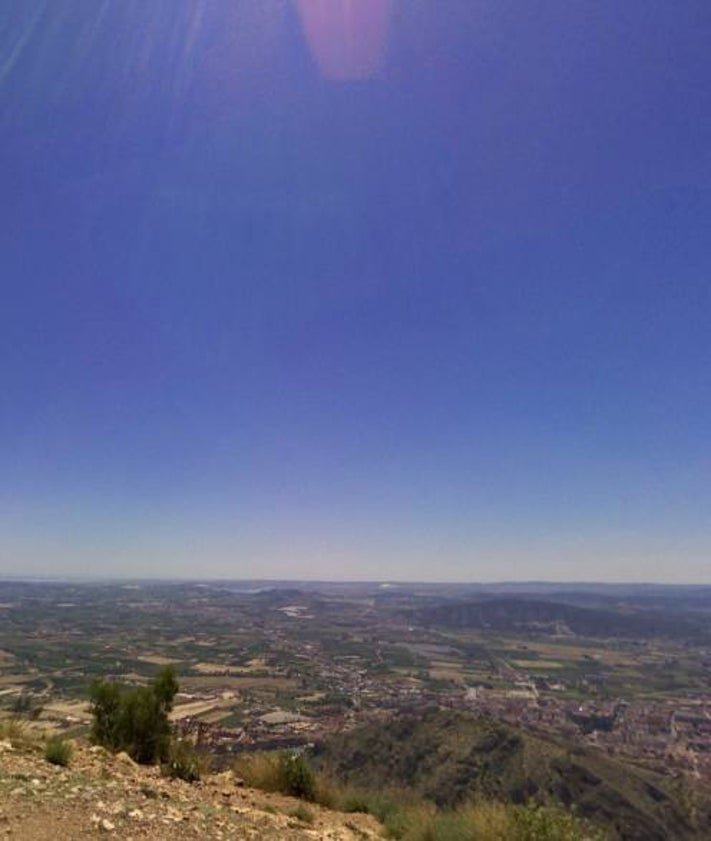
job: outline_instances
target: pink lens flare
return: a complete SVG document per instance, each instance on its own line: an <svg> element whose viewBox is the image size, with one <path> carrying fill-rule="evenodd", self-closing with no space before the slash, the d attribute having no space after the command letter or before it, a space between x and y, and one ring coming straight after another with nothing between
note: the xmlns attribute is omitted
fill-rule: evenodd
<svg viewBox="0 0 711 841"><path fill-rule="evenodd" d="M366 79L376 74L382 65L386 50L391 0L297 0L297 5L306 37L313 56L323 76L328 79L341 81Z"/></svg>

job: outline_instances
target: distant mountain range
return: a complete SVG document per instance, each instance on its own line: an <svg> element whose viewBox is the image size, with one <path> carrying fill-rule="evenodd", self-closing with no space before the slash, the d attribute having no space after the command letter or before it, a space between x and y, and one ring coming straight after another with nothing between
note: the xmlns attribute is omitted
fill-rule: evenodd
<svg viewBox="0 0 711 841"><path fill-rule="evenodd" d="M586 637L605 638L613 637L646 639L657 637L706 641L711 640L711 618L708 614L636 609L626 606L615 608L585 607L564 602L511 596L499 598L495 597L464 602L452 600L413 611L412 618L418 624L447 628L474 628L500 631L545 630L560 633L568 632Z"/></svg>

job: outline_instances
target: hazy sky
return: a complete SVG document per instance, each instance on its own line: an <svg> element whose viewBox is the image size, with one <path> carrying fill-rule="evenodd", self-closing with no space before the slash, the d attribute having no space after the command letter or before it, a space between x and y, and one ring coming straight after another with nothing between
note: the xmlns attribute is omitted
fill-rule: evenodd
<svg viewBox="0 0 711 841"><path fill-rule="evenodd" d="M711 580L711 2L639 0L2 0L0 24L0 574L149 575L294 578Z"/></svg>

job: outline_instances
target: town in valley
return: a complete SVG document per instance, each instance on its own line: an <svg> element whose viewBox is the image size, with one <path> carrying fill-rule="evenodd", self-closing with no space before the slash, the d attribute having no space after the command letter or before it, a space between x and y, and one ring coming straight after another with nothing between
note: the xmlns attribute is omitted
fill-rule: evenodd
<svg viewBox="0 0 711 841"><path fill-rule="evenodd" d="M0 716L24 716L33 728L72 735L86 732L91 717L86 694L93 679L106 678L128 684L144 684L164 665L175 665L181 689L172 716L175 732L193 741L219 765L242 751L286 748L302 751L369 721L383 721L393 714L443 708L481 714L574 745L579 745L705 786L711 783L711 587L524 584L482 585L288 582L98 582L6 580L0 584Z"/></svg>

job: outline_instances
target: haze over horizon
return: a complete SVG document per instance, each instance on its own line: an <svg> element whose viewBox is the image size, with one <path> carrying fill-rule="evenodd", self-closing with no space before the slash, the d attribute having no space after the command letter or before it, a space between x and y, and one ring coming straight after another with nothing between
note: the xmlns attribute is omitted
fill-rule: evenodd
<svg viewBox="0 0 711 841"><path fill-rule="evenodd" d="M711 3L643 0L531 4L485 0L269 0L208 3L203 0L6 0L0 11L0 383L0 575L428 581L656 581L711 583Z"/></svg>

